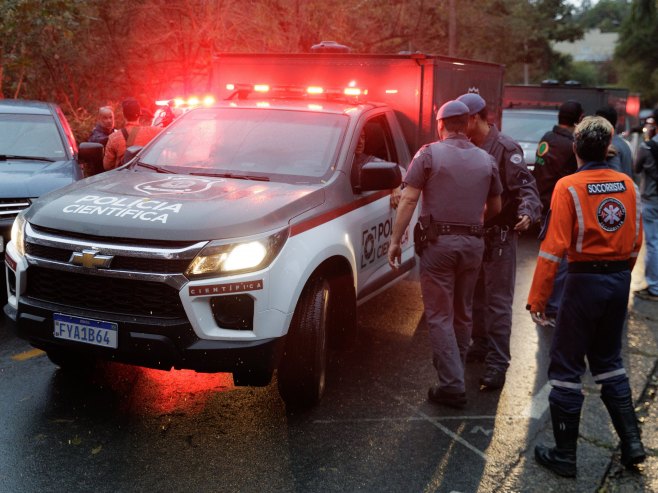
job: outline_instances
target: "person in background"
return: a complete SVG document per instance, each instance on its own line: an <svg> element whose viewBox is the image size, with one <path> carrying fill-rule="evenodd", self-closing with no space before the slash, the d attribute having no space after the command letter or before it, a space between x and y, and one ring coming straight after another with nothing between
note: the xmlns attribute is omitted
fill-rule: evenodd
<svg viewBox="0 0 658 493"><path fill-rule="evenodd" d="M135 98L128 98L122 102L122 110L125 123L124 127L118 131L113 132L109 137L106 147L103 162L103 166L105 170L111 170L123 164L123 158L127 147L134 145L142 146L147 144L161 129L160 127L146 126L140 126L141 107Z"/></svg>
<svg viewBox="0 0 658 493"><path fill-rule="evenodd" d="M639 145L635 165L635 171L640 177L640 187L643 216L643 223L645 235L645 273L646 287L634 292L634 295L644 300L653 301L658 301L658 139L654 117L649 117L645 123L645 136L653 136Z"/></svg>
<svg viewBox="0 0 658 493"><path fill-rule="evenodd" d="M534 174L542 204L542 223L546 223L550 215L550 209L551 199L556 182L561 178L575 172L577 168L577 162L573 147L573 133L575 126L582 118L584 113L581 105L578 101L568 100L561 105L558 112L558 124L543 136L537 148ZM544 320L534 320L539 325L554 327L559 304L562 294L567 266L565 259L561 264L556 276L552 294L547 306ZM540 240L545 232L545 225L540 233Z"/></svg>
<svg viewBox="0 0 658 493"><path fill-rule="evenodd" d="M422 147L413 158L403 182L404 186L394 224L388 254L389 263L395 270L401 259L401 240L422 193L422 211L414 232L414 245L420 256L420 280L426 320L429 330L434 363L439 383L428 390L428 400L437 404L458 408L467 405L464 369L465 360L471 336L473 294L484 252L483 221L500 213L502 187L494 160L490 155L470 142L466 135L469 117L468 107L460 101L450 101L441 106L437 115L439 141Z"/></svg>
<svg viewBox="0 0 658 493"><path fill-rule="evenodd" d="M112 108L108 106L99 107L97 123L89 136L87 142L102 144L104 150L107 144L109 137L115 130L115 117ZM97 163L87 162L82 163L84 175L86 177L95 175L104 171L101 161Z"/></svg>
<svg viewBox="0 0 658 493"><path fill-rule="evenodd" d="M503 387L511 358L510 345L516 265L516 255L518 235L540 220L541 204L534 177L527 168L521 147L509 137L501 133L495 125L488 123L486 102L479 94L467 93L457 99L468 106L470 115L467 135L473 143L491 155L497 164L503 189L501 197L502 212L484 222L485 251L473 300L473 341L466 360L484 360L487 366L480 380L481 390L495 390Z"/></svg>
<svg viewBox="0 0 658 493"><path fill-rule="evenodd" d="M109 137L115 130L115 117L112 108L108 106L104 106L98 109L98 120L87 141L94 143L99 143L106 147Z"/></svg>
<svg viewBox="0 0 658 493"><path fill-rule="evenodd" d="M648 117L645 121L642 130L643 137L643 141L647 141L653 139L654 136L656 136L658 127L656 121L655 117Z"/></svg>
<svg viewBox="0 0 658 493"><path fill-rule="evenodd" d="M553 194L545 238L541 244L526 308L539 319L543 318L555 275L565 254L568 260L568 272L551 347L548 375L552 388L548 398L556 447L535 446L535 458L539 464L564 477L575 477L577 469L576 455L580 415L584 399L581 378L588 366L595 383L601 384L601 396L621 441L621 461L626 467L645 461L645 452L641 441L628 379L621 355L623 333L627 312L632 270L642 243L641 213L635 184L627 175L611 169L605 161L613 130L609 122L601 117L587 117L575 128L574 143L578 166L578 172L558 180Z"/></svg>
<svg viewBox="0 0 658 493"><path fill-rule="evenodd" d="M633 179L633 160L632 151L629 143L621 136L615 133L612 138L610 149L609 147L607 162L614 169L624 173ZM615 129L618 117L615 107L610 106L606 106L598 109L595 115L605 118Z"/></svg>

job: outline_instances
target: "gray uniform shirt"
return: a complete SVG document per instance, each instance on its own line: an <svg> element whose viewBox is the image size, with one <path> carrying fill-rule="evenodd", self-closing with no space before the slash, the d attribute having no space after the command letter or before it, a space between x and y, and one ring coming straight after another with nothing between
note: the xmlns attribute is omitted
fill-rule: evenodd
<svg viewBox="0 0 658 493"><path fill-rule="evenodd" d="M474 145L464 135L460 134L422 147L412 160L404 180L406 184L422 190L422 215L431 215L433 221L466 224L483 224L483 214L486 201L489 196L502 194L502 188L497 167L492 156Z"/></svg>
<svg viewBox="0 0 658 493"><path fill-rule="evenodd" d="M611 144L617 149L617 154L606 159L607 163L614 169L624 173L633 179L633 159L630 144L624 139L618 135L613 135Z"/></svg>

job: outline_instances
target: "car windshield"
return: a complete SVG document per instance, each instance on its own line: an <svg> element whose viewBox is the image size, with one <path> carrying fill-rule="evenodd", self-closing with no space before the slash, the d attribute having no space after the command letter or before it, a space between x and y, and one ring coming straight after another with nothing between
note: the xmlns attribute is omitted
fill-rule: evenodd
<svg viewBox="0 0 658 493"><path fill-rule="evenodd" d="M503 111L502 128L503 132L519 142L531 142L538 143L546 132L551 130L557 123L557 112L548 111L544 113L540 112L508 111Z"/></svg>
<svg viewBox="0 0 658 493"><path fill-rule="evenodd" d="M51 115L0 114L0 155L8 156L34 158L43 158L47 160L59 161L66 158L66 151L55 121Z"/></svg>
<svg viewBox="0 0 658 493"><path fill-rule="evenodd" d="M251 108L201 108L188 112L167 128L140 157L140 162L170 169L180 173L235 176L239 178L268 179L275 181L316 182L326 177L332 172L341 139L348 122L347 116L339 114L328 114L315 112Z"/></svg>

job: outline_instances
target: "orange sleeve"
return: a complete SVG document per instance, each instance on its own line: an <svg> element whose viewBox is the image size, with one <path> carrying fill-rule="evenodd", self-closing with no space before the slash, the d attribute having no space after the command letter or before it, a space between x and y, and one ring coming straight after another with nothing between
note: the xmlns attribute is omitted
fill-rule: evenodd
<svg viewBox="0 0 658 493"><path fill-rule="evenodd" d="M563 180L558 180L552 196L546 235L540 246L537 262L528 299L528 307L530 311L543 313L547 302L552 292L555 276L560 263L565 255L572 239L575 217L575 211L572 198Z"/></svg>
<svg viewBox="0 0 658 493"><path fill-rule="evenodd" d="M117 155L116 143L117 139L116 135L121 131L114 131L109 137L108 142L105 148L105 151L103 159L103 166L105 170L110 170L116 167Z"/></svg>

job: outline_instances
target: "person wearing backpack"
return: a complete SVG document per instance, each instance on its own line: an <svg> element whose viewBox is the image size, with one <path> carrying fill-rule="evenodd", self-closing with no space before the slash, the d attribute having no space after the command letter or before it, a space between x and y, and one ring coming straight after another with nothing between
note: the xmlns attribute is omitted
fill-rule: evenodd
<svg viewBox="0 0 658 493"><path fill-rule="evenodd" d="M125 152L127 148L133 145L145 146L161 129L160 127L146 126L141 126L139 121L141 113L141 109L137 100L133 98L128 98L122 102L122 110L125 122L124 127L110 135L107 143L103 160L103 166L105 170L110 170L122 165Z"/></svg>
<svg viewBox="0 0 658 493"><path fill-rule="evenodd" d="M633 292L638 298L650 301L658 301L658 137L655 133L656 127L656 117L646 119L644 133L654 136L639 146L635 164L635 172L641 176L640 187L642 206L642 216L644 229L646 254L645 255L645 270L646 288ZM658 113L657 109L654 113Z"/></svg>

